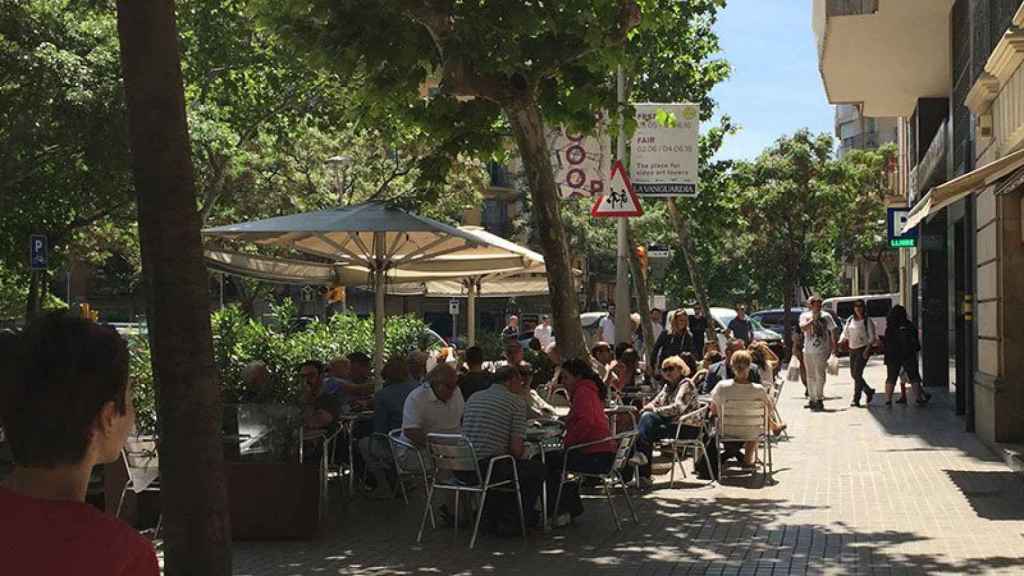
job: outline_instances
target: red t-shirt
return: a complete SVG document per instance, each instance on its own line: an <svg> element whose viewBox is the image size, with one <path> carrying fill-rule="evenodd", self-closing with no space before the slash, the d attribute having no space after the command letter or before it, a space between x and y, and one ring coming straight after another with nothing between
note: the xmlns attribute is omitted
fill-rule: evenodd
<svg viewBox="0 0 1024 576"><path fill-rule="evenodd" d="M11 575L60 576L159 576L160 572L154 549L151 543L122 521L102 513L90 505L82 502L45 500L23 496L0 486L0 572Z"/></svg>

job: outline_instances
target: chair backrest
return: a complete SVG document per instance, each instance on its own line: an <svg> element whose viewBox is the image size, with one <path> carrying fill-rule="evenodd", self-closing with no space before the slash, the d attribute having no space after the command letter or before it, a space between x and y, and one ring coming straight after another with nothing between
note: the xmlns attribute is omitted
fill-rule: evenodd
<svg viewBox="0 0 1024 576"><path fill-rule="evenodd" d="M427 445L432 459L437 470L447 470L455 472L475 472L480 482L480 473L477 456L471 443L465 436L456 434L436 434L432 433L427 435Z"/></svg>
<svg viewBox="0 0 1024 576"><path fill-rule="evenodd" d="M423 464L422 454L419 449L414 445L402 439L402 429L398 428L391 431L386 435L396 469L400 473L420 473L422 470L406 468L403 464L403 459L399 455L411 451L416 454L421 468Z"/></svg>
<svg viewBox="0 0 1024 576"><path fill-rule="evenodd" d="M613 439L618 442L618 445L612 467L612 471L621 471L627 464L631 455L638 436L638 431L630 431L614 436Z"/></svg>
<svg viewBox="0 0 1024 576"><path fill-rule="evenodd" d="M757 440L767 432L767 406L762 400L756 399L754 400L725 400L719 415L719 434L721 440L742 441L752 441Z"/></svg>
<svg viewBox="0 0 1024 576"><path fill-rule="evenodd" d="M680 440L679 436L684 426L688 426L690 422L700 421L702 424L701 430L703 430L703 424L707 417L710 408L709 405L704 405L692 411L679 416L677 422L677 426L675 439Z"/></svg>
<svg viewBox="0 0 1024 576"><path fill-rule="evenodd" d="M129 437L122 451L129 480L129 487L136 493L140 493L150 488L159 476L159 459L155 437Z"/></svg>

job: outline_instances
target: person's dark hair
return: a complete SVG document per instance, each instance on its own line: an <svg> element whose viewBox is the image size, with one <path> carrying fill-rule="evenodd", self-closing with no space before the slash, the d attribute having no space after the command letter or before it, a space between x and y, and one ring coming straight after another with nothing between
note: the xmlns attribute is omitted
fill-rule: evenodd
<svg viewBox="0 0 1024 576"><path fill-rule="evenodd" d="M852 307L853 310L852 317L856 318L856 310L858 307L861 308L862 314L862 319L867 317L866 302L862 299L858 299L853 302Z"/></svg>
<svg viewBox="0 0 1024 576"><path fill-rule="evenodd" d="M727 343L727 350L731 349L735 351L741 350L746 348L746 344L744 340L739 338L731 338Z"/></svg>
<svg viewBox="0 0 1024 576"><path fill-rule="evenodd" d="M129 357L126 343L114 329L55 311L34 321L18 336L4 338L2 398L0 402L0 422L4 426L15 462L20 466L47 467L76 464L84 458L91 439L91 429L105 404L112 401L119 414L126 413L129 369Z"/></svg>
<svg viewBox="0 0 1024 576"><path fill-rule="evenodd" d="M621 354L620 361L629 366L635 368L639 363L640 358L638 352L632 348L628 348Z"/></svg>
<svg viewBox="0 0 1024 576"><path fill-rule="evenodd" d="M580 379L590 380L596 384L599 396L602 401L607 399L608 392L607 387L603 380L599 377L588 362L582 359L576 358L563 362L562 366L562 370Z"/></svg>
<svg viewBox="0 0 1024 576"><path fill-rule="evenodd" d="M528 347L532 350L539 352L543 352L543 348L539 339L533 336L528 343Z"/></svg>
<svg viewBox="0 0 1024 576"><path fill-rule="evenodd" d="M704 363L708 366L715 364L724 360L724 356L720 351L716 350L711 350L705 354L704 359Z"/></svg>
<svg viewBox="0 0 1024 576"><path fill-rule="evenodd" d="M905 308L901 305L897 304L891 308L887 315L887 331L889 326L897 327L902 324L909 322L909 319Z"/></svg>
<svg viewBox="0 0 1024 576"><path fill-rule="evenodd" d="M688 352L683 352L679 354L679 356L687 366L690 370L690 374L693 374L697 372L698 366L696 361L692 353Z"/></svg>
<svg viewBox="0 0 1024 576"><path fill-rule="evenodd" d="M484 354L482 348L478 346L472 346L465 350L465 359L467 364L471 366L476 366L481 365L484 361Z"/></svg>
<svg viewBox="0 0 1024 576"><path fill-rule="evenodd" d="M631 348L633 346L627 342L621 342L615 345L614 351L615 359L620 361L625 351Z"/></svg>
<svg viewBox="0 0 1024 576"><path fill-rule="evenodd" d="M299 365L297 370L301 371L301 369L307 366L311 366L315 368L317 372L322 374L324 371L324 364L322 361L314 359L310 359L303 362Z"/></svg>
<svg viewBox="0 0 1024 576"><path fill-rule="evenodd" d="M366 354L362 352L356 351L349 353L346 357L350 363L356 363L368 366L371 362L371 358Z"/></svg>

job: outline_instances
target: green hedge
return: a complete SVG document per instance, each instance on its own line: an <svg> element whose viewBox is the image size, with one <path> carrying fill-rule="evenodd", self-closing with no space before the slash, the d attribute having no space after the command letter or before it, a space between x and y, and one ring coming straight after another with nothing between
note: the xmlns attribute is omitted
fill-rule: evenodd
<svg viewBox="0 0 1024 576"><path fill-rule="evenodd" d="M302 328L295 327L295 308L288 300L284 305L273 307L270 324L262 324L247 317L238 306L230 306L211 314L213 336L214 358L226 403L236 402L245 391L241 372L250 361L259 360L265 363L271 376L271 394L274 401L284 403L294 402L300 393L296 374L298 365L309 358L325 361L357 351L373 356L373 318L360 318L351 314L338 314L326 322L315 322ZM150 434L156 428L156 397L153 384L148 339L134 336L131 340L131 370L134 386L139 431ZM385 356L407 353L415 349L428 347L427 325L414 316L387 317L385 328Z"/></svg>

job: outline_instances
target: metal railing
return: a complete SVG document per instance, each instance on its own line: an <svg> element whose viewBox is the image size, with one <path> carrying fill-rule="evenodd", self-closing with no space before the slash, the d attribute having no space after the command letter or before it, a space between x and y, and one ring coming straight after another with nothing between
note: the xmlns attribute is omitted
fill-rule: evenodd
<svg viewBox="0 0 1024 576"><path fill-rule="evenodd" d="M826 0L826 13L827 17L862 15L874 14L878 12L878 0Z"/></svg>

